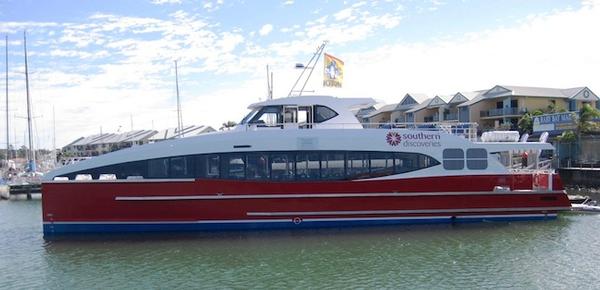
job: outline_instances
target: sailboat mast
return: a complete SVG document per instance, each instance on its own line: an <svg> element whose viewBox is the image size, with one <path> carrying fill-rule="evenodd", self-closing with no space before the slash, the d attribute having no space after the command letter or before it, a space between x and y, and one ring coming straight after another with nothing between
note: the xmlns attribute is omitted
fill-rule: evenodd
<svg viewBox="0 0 600 290"><path fill-rule="evenodd" d="M182 138L183 134L183 128L182 115L181 108L179 91L178 80L178 71L177 62L175 59L175 68L176 86L177 106L177 116L178 120L177 131L177 136Z"/></svg>
<svg viewBox="0 0 600 290"><path fill-rule="evenodd" d="M10 159L10 152L9 131L9 110L8 89L8 35L5 36L6 46L6 53L5 57L6 57L5 61L6 67L5 79L6 95L6 108L5 106L6 112L6 159L7 165L8 167L8 162Z"/></svg>
<svg viewBox="0 0 600 290"><path fill-rule="evenodd" d="M29 145L29 169L32 173L36 171L36 162L35 151L33 147L32 123L30 94L29 89L28 66L27 56L26 41L26 33L24 30L24 46L25 68L26 85L27 107L27 114Z"/></svg>

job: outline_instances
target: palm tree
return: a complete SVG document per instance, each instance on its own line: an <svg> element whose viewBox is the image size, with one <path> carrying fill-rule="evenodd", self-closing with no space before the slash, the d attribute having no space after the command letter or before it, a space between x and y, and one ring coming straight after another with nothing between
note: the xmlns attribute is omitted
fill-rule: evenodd
<svg viewBox="0 0 600 290"><path fill-rule="evenodd" d="M541 109L537 109L532 112L526 112L521 118L518 122L518 126L522 134L523 133L532 133L533 129L533 117L536 116L543 115L544 113Z"/></svg>
<svg viewBox="0 0 600 290"><path fill-rule="evenodd" d="M598 122L594 122L594 120L600 118L600 111L588 104L584 104L579 113L579 118L577 124L577 134L579 138L583 134L587 134L594 131L598 131Z"/></svg>
<svg viewBox="0 0 600 290"><path fill-rule="evenodd" d="M236 122L232 121L228 121L224 123L222 123L222 127L218 130L224 131L222 130L230 130L230 128L234 127L238 124Z"/></svg>

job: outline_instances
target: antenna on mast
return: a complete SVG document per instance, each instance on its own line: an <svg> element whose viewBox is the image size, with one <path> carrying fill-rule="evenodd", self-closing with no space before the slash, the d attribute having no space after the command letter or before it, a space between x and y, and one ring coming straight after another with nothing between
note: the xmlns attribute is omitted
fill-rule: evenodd
<svg viewBox="0 0 600 290"><path fill-rule="evenodd" d="M178 120L177 131L176 137L183 137L183 128L182 115L181 108L179 91L178 80L178 71L177 60L174 61L175 65L175 69L176 85L177 106L177 116Z"/></svg>
<svg viewBox="0 0 600 290"><path fill-rule="evenodd" d="M267 95L267 100L272 100L273 98L273 71L269 72L269 65L266 66L267 76L267 86L268 90Z"/></svg>
<svg viewBox="0 0 600 290"><path fill-rule="evenodd" d="M324 41L317 49L309 61L306 66L300 63L296 63L296 68L301 68L303 69L290 91L288 97L292 96L293 92L297 92L299 97L301 96L305 88L320 57L324 49L328 42L329 41ZM297 85L303 77L306 71L309 71L300 90L295 90Z"/></svg>

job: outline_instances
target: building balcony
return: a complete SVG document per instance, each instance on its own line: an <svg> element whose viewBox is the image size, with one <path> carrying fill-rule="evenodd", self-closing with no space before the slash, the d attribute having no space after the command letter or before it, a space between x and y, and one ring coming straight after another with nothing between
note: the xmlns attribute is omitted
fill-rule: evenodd
<svg viewBox="0 0 600 290"><path fill-rule="evenodd" d="M508 108L493 109L485 111L480 111L480 117L484 118L489 117L493 117L512 116L516 116L524 114L526 111L524 108L512 107Z"/></svg>
<svg viewBox="0 0 600 290"><path fill-rule="evenodd" d="M443 118L444 118L445 121L451 121L458 120L458 114L454 113L447 113L449 114L444 114Z"/></svg>

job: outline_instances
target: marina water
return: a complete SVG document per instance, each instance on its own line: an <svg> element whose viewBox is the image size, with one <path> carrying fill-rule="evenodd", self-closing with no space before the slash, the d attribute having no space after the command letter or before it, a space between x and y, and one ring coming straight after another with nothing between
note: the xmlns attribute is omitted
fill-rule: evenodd
<svg viewBox="0 0 600 290"><path fill-rule="evenodd" d="M82 236L50 240L43 240L41 225L41 203L37 201L0 201L0 289L87 289L124 288L128 289L171 288L353 288L521 288L525 289L600 288L600 215L565 213L556 220L539 222L489 223L446 225L399 226L368 228L186 234Z"/></svg>

